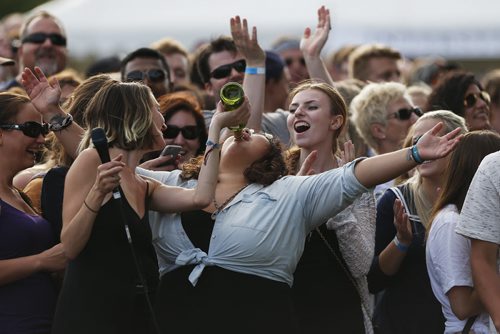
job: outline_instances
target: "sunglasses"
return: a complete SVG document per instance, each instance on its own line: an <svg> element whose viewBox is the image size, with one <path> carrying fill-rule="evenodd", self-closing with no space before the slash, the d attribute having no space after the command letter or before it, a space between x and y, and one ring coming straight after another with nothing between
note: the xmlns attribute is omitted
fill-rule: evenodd
<svg viewBox="0 0 500 334"><path fill-rule="evenodd" d="M243 59L230 64L223 65L213 70L210 74L211 77L215 79L221 79L226 78L230 75L233 68L238 72L242 74L245 70L246 66L246 61Z"/></svg>
<svg viewBox="0 0 500 334"><path fill-rule="evenodd" d="M48 124L46 123L42 124L35 122L31 121L20 124L14 124L0 125L0 129L5 129L18 130L22 131L24 135L33 138L37 138L41 135L46 136L49 132Z"/></svg>
<svg viewBox="0 0 500 334"><path fill-rule="evenodd" d="M284 59L286 66L291 66L294 62L298 62L303 66L305 66L305 59L302 57L298 58L286 58Z"/></svg>
<svg viewBox="0 0 500 334"><path fill-rule="evenodd" d="M178 127L174 125L167 125L167 129L163 131L163 137L167 139L173 139L177 137L180 132L181 132L184 138L190 140L198 138L199 134L199 132L197 126L192 126Z"/></svg>
<svg viewBox="0 0 500 334"><path fill-rule="evenodd" d="M152 70L144 71L140 71L138 70L130 72L126 75L126 81L129 82L135 82L142 81L146 78L148 78L150 82L156 83L164 81L166 77L166 75L164 71L160 69L150 69Z"/></svg>
<svg viewBox="0 0 500 334"><path fill-rule="evenodd" d="M419 117L423 115L423 113L421 109L417 107L413 108L404 108L400 109L396 112L391 114L388 118L395 118L401 120L407 120L411 118L412 113L414 113Z"/></svg>
<svg viewBox="0 0 500 334"><path fill-rule="evenodd" d="M22 39L22 43L29 43L40 44L44 43L47 38L50 39L50 40L53 45L60 46L66 46L67 41L65 37L60 34L56 33L50 33L50 34L39 32L41 33L34 33L26 36Z"/></svg>
<svg viewBox="0 0 500 334"><path fill-rule="evenodd" d="M480 91L482 92L468 94L464 99L464 105L466 108L470 108L475 106L478 100L479 99L483 100L485 103L490 104L491 100L491 99L488 93L484 91Z"/></svg>

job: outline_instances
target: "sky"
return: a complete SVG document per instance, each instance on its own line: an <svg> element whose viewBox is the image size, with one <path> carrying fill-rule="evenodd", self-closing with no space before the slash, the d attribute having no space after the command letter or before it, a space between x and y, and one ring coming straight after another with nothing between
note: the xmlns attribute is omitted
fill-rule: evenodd
<svg viewBox="0 0 500 334"><path fill-rule="evenodd" d="M229 18L237 14L248 19L250 25L257 26L260 45L267 50L276 38L285 35L299 38L307 26L314 27L317 19L316 11L322 5L326 5L332 13L332 31L325 49L325 54L345 44L355 44L371 42L381 42L393 46L409 56L428 55L440 55L448 57L469 57L500 58L500 21L497 16L500 11L500 1L486 0L465 1L455 0L420 0L416 1L400 0L339 0L335 1L301 0L244 1L240 0L54 0L41 6L61 19L67 30L70 52L76 56L92 53L104 56L128 52L138 47L147 46L154 41L163 37L174 37L191 50L197 42L229 33Z"/></svg>

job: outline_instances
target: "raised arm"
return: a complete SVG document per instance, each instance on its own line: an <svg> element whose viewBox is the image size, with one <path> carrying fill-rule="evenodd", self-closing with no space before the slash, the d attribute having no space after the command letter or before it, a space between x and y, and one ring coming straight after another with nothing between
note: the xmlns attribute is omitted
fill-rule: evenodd
<svg viewBox="0 0 500 334"><path fill-rule="evenodd" d="M67 255L70 259L74 259L82 250L86 245L91 233L95 219L105 199L109 198L111 191L119 185L120 179L118 175L123 168L124 164L121 160L121 155L115 158L108 163L102 164L96 150L92 149L87 149L80 154L72 165L66 176L64 197L63 204L63 225L61 233L61 240L65 247ZM88 180L95 180L94 182Z"/></svg>
<svg viewBox="0 0 500 334"><path fill-rule="evenodd" d="M249 35L247 19L241 20L239 16L230 19L231 34L238 50L245 58L247 67L243 83L244 90L250 104L251 114L246 126L258 132L261 131L262 114L264 109L265 79L265 72L261 72L265 67L265 61L266 57L264 52L258 43L257 36L257 31L256 26L252 28L251 36Z"/></svg>
<svg viewBox="0 0 500 334"><path fill-rule="evenodd" d="M185 189L178 187L170 187L155 182L151 197L151 210L163 212L181 212L204 208L211 204L214 197L216 184L218 179L218 172L221 144L219 140L221 129L229 126L233 126L246 123L250 114L248 99L246 99L242 106L234 111L224 112L221 101L217 106L217 111L214 115L211 123L209 129L206 152L205 152L201 169L198 178L198 182L196 188L192 189Z"/></svg>
<svg viewBox="0 0 500 334"><path fill-rule="evenodd" d="M320 79L333 86L334 83L323 61L320 56L320 54L327 40L331 29L330 12L324 5L318 9L318 25L313 33L308 26L305 30L300 43L300 48L303 54L309 74L311 79Z"/></svg>
<svg viewBox="0 0 500 334"><path fill-rule="evenodd" d="M355 175L361 184L368 188L384 183L395 178L405 172L415 167L417 164L411 151L413 146L389 153L375 156L361 161L356 165L355 171ZM458 142L462 137L460 134L460 127L441 137L437 135L444 125L440 122L430 130L424 134L415 146L418 154L422 161L439 159L449 154L455 147Z"/></svg>
<svg viewBox="0 0 500 334"><path fill-rule="evenodd" d="M66 151L72 158L76 157L79 143L83 134L83 130L79 125L74 122L68 125L70 116L61 109L59 105L59 99L62 91L56 78L49 82L40 67L35 67L36 76L29 68L25 68L22 74L22 83L33 104L43 117L44 122L48 123L52 128L57 138L62 144Z"/></svg>

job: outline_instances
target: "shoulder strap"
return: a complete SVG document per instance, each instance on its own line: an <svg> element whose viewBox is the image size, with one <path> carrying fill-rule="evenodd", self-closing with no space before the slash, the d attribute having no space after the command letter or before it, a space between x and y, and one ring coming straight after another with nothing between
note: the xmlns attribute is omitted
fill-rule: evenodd
<svg viewBox="0 0 500 334"><path fill-rule="evenodd" d="M461 333L464 334L469 334L470 331L477 317L477 315L471 317L469 317Z"/></svg>

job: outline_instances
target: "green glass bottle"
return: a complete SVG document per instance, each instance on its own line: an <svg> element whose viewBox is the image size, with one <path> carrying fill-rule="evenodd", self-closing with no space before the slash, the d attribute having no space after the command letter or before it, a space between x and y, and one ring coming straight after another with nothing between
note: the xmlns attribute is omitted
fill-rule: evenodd
<svg viewBox="0 0 500 334"><path fill-rule="evenodd" d="M228 82L221 88L220 93L220 99L223 104L225 111L230 111L234 110L238 108L243 104L244 100L244 93L243 86L236 82ZM239 126L229 127L230 130L234 131L234 135L236 139L241 139L243 129L245 124L240 124Z"/></svg>

